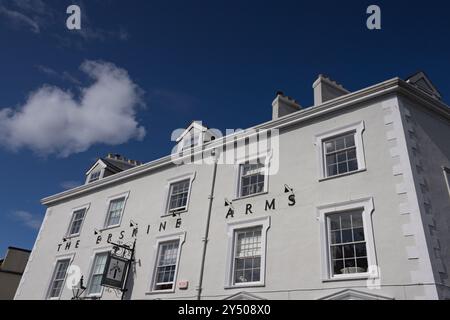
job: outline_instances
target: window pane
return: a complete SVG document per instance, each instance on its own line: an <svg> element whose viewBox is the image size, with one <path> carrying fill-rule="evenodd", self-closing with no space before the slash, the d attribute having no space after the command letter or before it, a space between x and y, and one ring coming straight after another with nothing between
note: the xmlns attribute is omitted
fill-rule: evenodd
<svg viewBox="0 0 450 320"><path fill-rule="evenodd" d="M345 146L344 137L338 137L340 138L336 138L335 143L336 141L336 150L341 150L345 148Z"/></svg>
<svg viewBox="0 0 450 320"><path fill-rule="evenodd" d="M357 262L358 272L367 272L368 266L367 258L359 258L355 261Z"/></svg>
<svg viewBox="0 0 450 320"><path fill-rule="evenodd" d="M177 262L179 246L179 240L161 243L159 247L158 258L158 263L157 261L154 289L157 290L163 290L172 289L175 279L175 273Z"/></svg>
<svg viewBox="0 0 450 320"><path fill-rule="evenodd" d="M333 262L333 266L334 274L342 274L343 270L342 271L343 267L343 260L334 260Z"/></svg>
<svg viewBox="0 0 450 320"><path fill-rule="evenodd" d="M351 228L351 214L349 213L343 213L345 214L340 214L341 222L341 227L342 229L346 229Z"/></svg>
<svg viewBox="0 0 450 320"><path fill-rule="evenodd" d="M329 245L330 251L330 259L332 263L333 274L354 273L366 272L367 266L367 259L366 244L364 240L364 230L362 227L363 223L361 210L346 212L329 215L326 219L330 236ZM343 245L335 245L343 242ZM358 262L362 265L357 265Z"/></svg>
<svg viewBox="0 0 450 320"><path fill-rule="evenodd" d="M253 164L251 163L247 163L242 165L241 164L240 177L240 196L246 196L263 192L264 191L265 177L263 169L266 166L262 163Z"/></svg>
<svg viewBox="0 0 450 320"><path fill-rule="evenodd" d="M366 250L366 244L364 243L360 243L355 245L356 256L359 257L365 257L367 255Z"/></svg>
<svg viewBox="0 0 450 320"><path fill-rule="evenodd" d="M343 153L338 153L337 156L337 162L339 163L346 162L347 158L347 156L346 152L341 152Z"/></svg>
<svg viewBox="0 0 450 320"><path fill-rule="evenodd" d="M358 170L358 164L356 160L352 160L348 162L349 172L355 171Z"/></svg>
<svg viewBox="0 0 450 320"><path fill-rule="evenodd" d="M326 153L334 152L335 150L335 145L334 141L327 141L329 142L325 142L325 147Z"/></svg>
<svg viewBox="0 0 450 320"><path fill-rule="evenodd" d="M255 282L260 281L261 248L262 234L261 235L262 229L260 226L256 228L240 230L235 232L235 246L234 269L234 283L238 283Z"/></svg>
<svg viewBox="0 0 450 320"><path fill-rule="evenodd" d="M352 134L345 137L345 147L347 148L355 146L354 134Z"/></svg>
<svg viewBox="0 0 450 320"><path fill-rule="evenodd" d="M354 258L355 254L354 249L354 245L345 245L344 248L344 258Z"/></svg>
<svg viewBox="0 0 450 320"><path fill-rule="evenodd" d="M329 140L324 142L325 156L326 170L327 176L332 176L358 170L357 157L355 142L354 132L350 134L346 134ZM332 165L336 165L335 167Z"/></svg>
<svg viewBox="0 0 450 320"><path fill-rule="evenodd" d="M342 250L342 246L333 246L332 249L332 259L342 259L343 257Z"/></svg>
<svg viewBox="0 0 450 320"><path fill-rule="evenodd" d="M332 166L328 166L328 176L333 176L338 174L338 170L337 165L330 165Z"/></svg>
<svg viewBox="0 0 450 320"><path fill-rule="evenodd" d="M170 210L182 210L187 206L187 202L189 191L190 183L190 179L187 179L182 181L172 184L170 188L169 209Z"/></svg>
<svg viewBox="0 0 450 320"><path fill-rule="evenodd" d="M62 290L64 286L64 282L66 274L70 261L69 259L65 259L67 260L62 260L57 262L55 269L52 283L49 292L49 297L52 298L58 298L61 294Z"/></svg>
<svg viewBox="0 0 450 320"><path fill-rule="evenodd" d="M353 230L354 237L354 241L363 241L365 240L364 233L364 229L362 228L357 228Z"/></svg>
<svg viewBox="0 0 450 320"><path fill-rule="evenodd" d="M331 154L333 155L327 155L326 157L327 161L327 165L329 165L336 164L337 162L337 158L336 154Z"/></svg>
<svg viewBox="0 0 450 320"><path fill-rule="evenodd" d="M345 162L341 163L339 163L338 166L338 174L342 174L348 172L348 170L347 163Z"/></svg>
<svg viewBox="0 0 450 320"><path fill-rule="evenodd" d="M109 226L118 225L120 222L120 220L125 200L125 198L119 198L121 199L112 200L110 203L108 215L107 227Z"/></svg>
<svg viewBox="0 0 450 320"><path fill-rule="evenodd" d="M102 289L101 284L101 282L103 275L108 255L107 251L96 255L94 259L94 262L92 267L91 276L89 287L89 294L100 294Z"/></svg>
<svg viewBox="0 0 450 320"><path fill-rule="evenodd" d="M331 243L334 244L338 244L342 242L341 235L341 230L336 230L338 231L332 231L331 234Z"/></svg>
<svg viewBox="0 0 450 320"><path fill-rule="evenodd" d="M82 222L83 221L86 210L87 209L81 209L83 210L79 210L73 213L72 220L72 224L70 228L69 235L74 235L79 233L81 228Z"/></svg>

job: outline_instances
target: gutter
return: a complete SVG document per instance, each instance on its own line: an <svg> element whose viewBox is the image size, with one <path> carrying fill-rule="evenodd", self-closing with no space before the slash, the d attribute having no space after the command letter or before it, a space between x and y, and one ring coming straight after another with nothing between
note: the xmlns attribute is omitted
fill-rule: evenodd
<svg viewBox="0 0 450 320"><path fill-rule="evenodd" d="M192 153L178 159L188 158L225 145L225 140L230 143L249 137L256 130L278 129L286 127L321 116L328 113L332 112L391 93L398 92L410 97L418 99L429 108L450 120L450 107L438 100L430 97L413 86L398 78L394 78L378 84L334 99L326 102L322 105L309 107L300 111L285 116L247 129L215 140L205 145L194 148ZM90 184L85 185L42 199L41 204L49 206L61 201L109 186L144 174L165 166L172 165L172 156L170 155L140 166L118 173Z"/></svg>

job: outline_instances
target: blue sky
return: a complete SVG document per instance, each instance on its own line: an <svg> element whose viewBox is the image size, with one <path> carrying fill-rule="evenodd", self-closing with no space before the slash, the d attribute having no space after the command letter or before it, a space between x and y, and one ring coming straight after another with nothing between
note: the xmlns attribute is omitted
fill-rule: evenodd
<svg viewBox="0 0 450 320"><path fill-rule="evenodd" d="M95 159L110 152L119 153L134 160L149 161L169 153L173 145L170 139L172 130L185 127L193 120L200 120L213 129L244 128L269 120L271 115L271 103L277 90L282 90L305 106L311 106L313 97L311 85L319 73L325 73L352 91L397 76L404 78L420 70L425 71L440 91L445 100L449 98L450 44L447 38L450 31L449 4L443 1L427 1L426 6L409 1L225 1L151 1L87 0L83 1L39 0L0 0L0 169L1 193L0 224L0 257L8 246L32 248L45 208L38 203L42 198L83 182L85 172ZM86 126L85 113L70 118L72 107L96 108L96 103L104 98L118 101L110 113L124 114L128 123L114 132L105 127L100 139L93 139L100 129L94 125ZM66 9L69 4L79 4L82 9L82 31L70 31L65 28ZM370 31L366 28L366 8L371 4L380 5L382 15L382 30ZM109 76L117 81L118 90L102 89L102 84L108 83ZM116 119L99 112L96 117L100 123L113 123ZM67 125L55 126L54 117L64 119ZM54 103L57 107L62 100L61 112L48 106ZM116 90L124 93L117 98Z"/></svg>

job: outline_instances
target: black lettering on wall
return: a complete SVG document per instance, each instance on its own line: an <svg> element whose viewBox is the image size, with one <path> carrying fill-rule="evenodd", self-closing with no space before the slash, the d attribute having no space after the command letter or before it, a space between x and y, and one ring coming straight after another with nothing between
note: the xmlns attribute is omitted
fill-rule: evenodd
<svg viewBox="0 0 450 320"><path fill-rule="evenodd" d="M100 235L99 235L96 240L96 244L99 244L102 240L102 236Z"/></svg>
<svg viewBox="0 0 450 320"><path fill-rule="evenodd" d="M267 201L266 199L265 210L266 211L271 210L275 210L275 198L269 203L268 199Z"/></svg>
<svg viewBox="0 0 450 320"><path fill-rule="evenodd" d="M77 240L76 245L75 243L75 248L78 249L79 248L80 240Z"/></svg>
<svg viewBox="0 0 450 320"><path fill-rule="evenodd" d="M113 234L112 236L111 232L109 235L108 233L107 243L110 243L112 239Z"/></svg>
<svg viewBox="0 0 450 320"><path fill-rule="evenodd" d="M227 213L226 218L227 220L229 217L234 218L234 210L230 208Z"/></svg>
<svg viewBox="0 0 450 320"><path fill-rule="evenodd" d="M69 250L71 246L71 242L67 242L65 248L65 250Z"/></svg>
<svg viewBox="0 0 450 320"><path fill-rule="evenodd" d="M150 225L148 225L147 228L147 234L149 234L150 230Z"/></svg>
<svg viewBox="0 0 450 320"><path fill-rule="evenodd" d="M182 223L182 219L180 218L179 217L176 221L175 229L176 228L180 228Z"/></svg>
<svg viewBox="0 0 450 320"><path fill-rule="evenodd" d="M119 238L120 240L124 238L124 235L125 231L121 231L120 234Z"/></svg>
<svg viewBox="0 0 450 320"><path fill-rule="evenodd" d="M296 203L295 196L296 195L292 194L288 197L289 203L288 205L291 207L295 205Z"/></svg>
<svg viewBox="0 0 450 320"><path fill-rule="evenodd" d="M59 252L62 245L63 244L58 244L58 248L57 251Z"/></svg>
<svg viewBox="0 0 450 320"><path fill-rule="evenodd" d="M250 209L252 209L252 205L251 204L247 204L246 206L246 210L245 214L247 215L250 214L248 213L253 214L252 210Z"/></svg>
<svg viewBox="0 0 450 320"><path fill-rule="evenodd" d="M132 237L136 237L138 233L138 228L137 227L133 229L132 233Z"/></svg>
<svg viewBox="0 0 450 320"><path fill-rule="evenodd" d="M164 230L165 232L167 221L165 221L160 223L159 232L163 231Z"/></svg>

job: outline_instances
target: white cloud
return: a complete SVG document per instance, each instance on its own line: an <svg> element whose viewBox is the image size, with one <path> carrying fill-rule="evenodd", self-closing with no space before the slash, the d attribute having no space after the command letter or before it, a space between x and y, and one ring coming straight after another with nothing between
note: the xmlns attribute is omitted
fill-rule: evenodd
<svg viewBox="0 0 450 320"><path fill-rule="evenodd" d="M86 61L81 66L81 70L95 81L89 86L82 88L80 94L76 96L71 92L54 86L45 85L36 91L30 94L25 104L14 110L9 108L0 110L0 145L12 150L27 148L42 156L53 154L63 157L67 157L71 154L85 151L94 144L118 145L126 142L134 138L140 140L145 136L145 129L139 125L136 119L136 112L139 106L143 106L142 97L142 91L130 78L127 72L111 63L99 61Z"/></svg>
<svg viewBox="0 0 450 320"><path fill-rule="evenodd" d="M42 217L38 216L36 216L28 212L19 210L12 213L14 219L20 222L27 227L28 227L35 230L39 230L40 227L42 222Z"/></svg>
<svg viewBox="0 0 450 320"><path fill-rule="evenodd" d="M0 15L2 15L6 17L10 22L19 25L23 25L28 27L32 32L36 33L40 33L40 27L36 20L35 20L28 16L20 12L14 10L10 10L2 6L0 6Z"/></svg>

